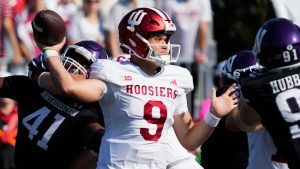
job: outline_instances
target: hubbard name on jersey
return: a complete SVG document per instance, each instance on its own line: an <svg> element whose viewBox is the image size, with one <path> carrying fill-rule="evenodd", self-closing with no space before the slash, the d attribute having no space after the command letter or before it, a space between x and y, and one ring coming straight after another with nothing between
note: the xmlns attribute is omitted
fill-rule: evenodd
<svg viewBox="0 0 300 169"><path fill-rule="evenodd" d="M107 165L113 168L121 168L119 167L134 168L142 167L149 168L165 168L164 149L163 147L166 140L167 131L173 125L173 115L180 114L187 111L186 98L186 93L190 92L193 88L192 77L187 69L181 68L177 66L169 65L162 67L159 73L154 76L150 76L146 74L137 66L127 60L119 62L115 62L110 60L99 60L91 66L90 78L102 79L106 85L106 90L100 103L100 105L104 113L104 118L106 130L101 143L101 153L110 154L105 157L100 155L100 166ZM125 159L125 164L120 162ZM139 166L135 165L139 162Z"/></svg>
<svg viewBox="0 0 300 169"><path fill-rule="evenodd" d="M299 152L295 152L296 149L300 150L300 70L298 67L297 69L283 73L277 74L279 73L270 72L255 78L246 79L242 79L241 82L243 97L248 100L250 105L259 113L262 118L262 123L270 133L280 153L283 153L287 157L295 162L300 161L300 156Z"/></svg>

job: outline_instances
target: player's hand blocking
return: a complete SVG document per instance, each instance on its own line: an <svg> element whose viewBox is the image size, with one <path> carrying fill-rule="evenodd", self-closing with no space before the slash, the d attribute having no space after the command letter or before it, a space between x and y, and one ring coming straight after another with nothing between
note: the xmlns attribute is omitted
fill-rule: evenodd
<svg viewBox="0 0 300 169"><path fill-rule="evenodd" d="M231 92L234 91L236 88L236 84L234 83L221 95L218 97L217 97L215 88L213 88L212 93L212 104L211 108L214 115L218 117L222 117L226 115L230 112L235 108L236 108L238 104L238 98L235 93L236 92Z"/></svg>

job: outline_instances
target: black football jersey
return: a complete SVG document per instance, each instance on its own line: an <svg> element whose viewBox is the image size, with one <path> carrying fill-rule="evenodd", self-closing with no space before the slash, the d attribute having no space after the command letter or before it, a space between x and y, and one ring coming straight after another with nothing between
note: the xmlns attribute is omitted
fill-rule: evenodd
<svg viewBox="0 0 300 169"><path fill-rule="evenodd" d="M278 73L270 72L254 78L249 78L241 79L240 83L243 96L248 102L260 115L262 119L262 123L267 130L269 131L280 154L282 154L288 158L289 167L300 169L300 68L283 73Z"/></svg>
<svg viewBox="0 0 300 169"><path fill-rule="evenodd" d="M0 97L5 97L13 99L18 102L18 132L15 151L16 169L67 169L70 162L75 156L77 154L85 149L82 134L87 125L92 122L99 122L102 118L102 114L99 106L97 103L89 104L82 104L71 99L59 96L56 96L45 90L40 88L37 83L24 76L11 76L5 78L3 83L2 90L0 90Z"/></svg>

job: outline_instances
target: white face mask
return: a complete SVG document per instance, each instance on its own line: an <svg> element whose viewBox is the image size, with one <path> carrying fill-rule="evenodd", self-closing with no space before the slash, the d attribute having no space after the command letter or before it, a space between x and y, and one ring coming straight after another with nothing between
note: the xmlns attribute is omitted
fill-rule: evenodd
<svg viewBox="0 0 300 169"><path fill-rule="evenodd" d="M72 45L70 45L65 51L62 55L61 60L66 70L70 73L76 74L80 74L87 75L87 70L83 65L89 64L89 63L94 61L94 57L93 57L91 52L90 52L86 49L80 46ZM85 64L81 63L74 59L72 59L76 57L81 58L82 62L83 60Z"/></svg>
<svg viewBox="0 0 300 169"><path fill-rule="evenodd" d="M69 73L76 74L82 74L86 76L87 76L87 72L86 68L83 67L85 66L83 66L78 62L72 58L71 58L67 56L66 56L62 58L62 62L65 68Z"/></svg>
<svg viewBox="0 0 300 169"><path fill-rule="evenodd" d="M152 61L154 61L159 63L162 65L166 65L171 63L175 63L178 59L180 52L180 50L181 46L176 44L148 44L150 49L146 58Z"/></svg>

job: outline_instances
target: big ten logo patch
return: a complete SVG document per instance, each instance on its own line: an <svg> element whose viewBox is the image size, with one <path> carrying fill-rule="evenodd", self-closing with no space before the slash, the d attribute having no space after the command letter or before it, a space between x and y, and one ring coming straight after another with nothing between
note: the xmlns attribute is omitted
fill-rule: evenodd
<svg viewBox="0 0 300 169"><path fill-rule="evenodd" d="M126 76L122 76L120 77L122 81L132 81L132 76L128 75L124 75Z"/></svg>

